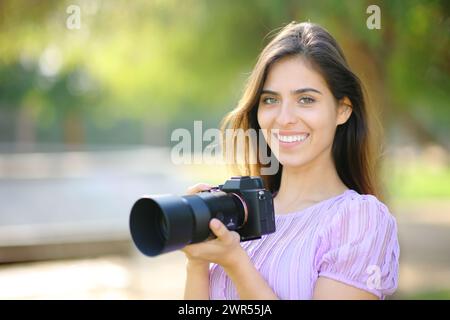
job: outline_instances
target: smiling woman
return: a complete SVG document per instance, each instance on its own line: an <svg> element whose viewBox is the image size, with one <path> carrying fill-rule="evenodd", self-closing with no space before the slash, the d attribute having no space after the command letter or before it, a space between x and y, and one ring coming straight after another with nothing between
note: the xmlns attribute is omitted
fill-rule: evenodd
<svg viewBox="0 0 450 320"><path fill-rule="evenodd" d="M238 299L383 299L397 289L399 249L396 221L384 204L380 201L370 143L368 118L360 81L350 69L338 44L326 30L312 23L290 23L263 50L251 75L238 106L224 119L222 129L262 129L263 134L254 145L259 145L259 139L263 139L280 163L280 169L273 175L262 174L263 163L236 168L237 174L263 176L266 188L273 192L276 217L276 232L256 240L240 243L236 233L228 231L224 225L214 219L209 225L218 238L204 243L187 246L184 250L188 258L188 272L185 298ZM256 152L247 143L245 153ZM201 191L194 187L190 192Z"/></svg>

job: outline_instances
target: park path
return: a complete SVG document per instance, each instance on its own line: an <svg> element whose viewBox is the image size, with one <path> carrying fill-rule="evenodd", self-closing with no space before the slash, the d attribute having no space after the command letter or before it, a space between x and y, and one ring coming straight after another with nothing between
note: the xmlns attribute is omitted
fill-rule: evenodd
<svg viewBox="0 0 450 320"><path fill-rule="evenodd" d="M10 154L0 154L0 262L11 261L35 257L66 258L52 261L26 263L0 264L0 299L30 299L51 298L61 299L182 299L185 274L185 259L183 254L177 252L150 259L139 254L129 241L128 226L128 217L130 206L138 195L145 193L181 193L193 182L181 175L179 169L167 162L169 155L167 148L144 148L117 151L34 154L30 155ZM450 200L427 202L405 202L393 203L390 207L397 220L401 247L399 289L394 298L400 298L424 291L450 290ZM67 244L59 247L54 245L62 243Z"/></svg>

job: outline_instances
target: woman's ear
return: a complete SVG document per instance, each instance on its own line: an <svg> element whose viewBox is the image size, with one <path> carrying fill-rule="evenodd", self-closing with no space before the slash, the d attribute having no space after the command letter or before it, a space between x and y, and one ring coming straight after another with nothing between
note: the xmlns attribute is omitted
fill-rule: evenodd
<svg viewBox="0 0 450 320"><path fill-rule="evenodd" d="M340 125L345 123L349 118L351 116L352 110L352 104L349 98L345 97L340 100L339 101L337 113L337 120L336 125Z"/></svg>

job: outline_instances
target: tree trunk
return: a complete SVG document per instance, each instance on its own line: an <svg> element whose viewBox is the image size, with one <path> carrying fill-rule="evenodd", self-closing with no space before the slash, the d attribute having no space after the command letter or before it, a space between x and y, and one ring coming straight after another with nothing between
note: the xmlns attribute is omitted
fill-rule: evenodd
<svg viewBox="0 0 450 320"><path fill-rule="evenodd" d="M70 149L75 148L75 149L84 143L85 139L84 131L84 127L82 119L78 111L74 110L70 110L65 114L64 125L64 142Z"/></svg>
<svg viewBox="0 0 450 320"><path fill-rule="evenodd" d="M31 107L24 106L19 109L17 116L16 129L16 150L20 152L29 152L33 149L36 142L36 117Z"/></svg>

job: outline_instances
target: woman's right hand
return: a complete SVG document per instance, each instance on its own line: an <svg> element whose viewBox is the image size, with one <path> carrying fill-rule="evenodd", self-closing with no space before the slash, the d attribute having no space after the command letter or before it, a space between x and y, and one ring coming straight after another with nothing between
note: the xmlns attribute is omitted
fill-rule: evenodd
<svg viewBox="0 0 450 320"><path fill-rule="evenodd" d="M189 254L189 249L190 245L189 245L180 250L185 253L185 254L188 260L188 267L204 267L205 265L209 265L209 262L205 260L193 257ZM200 192L209 190L215 186L205 183L198 183L194 185L189 187L186 192L186 195L193 195Z"/></svg>

